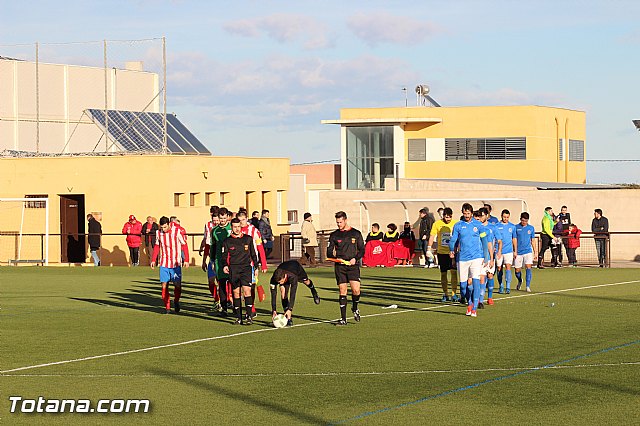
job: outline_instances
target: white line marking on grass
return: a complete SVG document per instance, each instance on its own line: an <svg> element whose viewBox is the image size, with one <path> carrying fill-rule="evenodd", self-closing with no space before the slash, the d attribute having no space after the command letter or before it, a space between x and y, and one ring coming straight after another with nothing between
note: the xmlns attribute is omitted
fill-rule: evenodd
<svg viewBox="0 0 640 426"><path fill-rule="evenodd" d="M180 342L123 351L80 358L33 365L4 370L0 370L0 376L9 373L52 366L93 360L137 353L167 348L176 347L203 342L223 339L257 333L279 330L275 328L262 328L224 335L209 337ZM507 296L494 300L496 302L503 300L557 293L590 289L629 284L640 283L640 280L622 282L596 285L549 291L545 292L527 293L520 295ZM396 311L364 315L361 318L369 318L411 312L416 312L432 310L455 306L459 306L458 303L437 305L422 308L398 310ZM337 320L324 320L295 325L292 327L301 327L313 325L330 323Z"/></svg>
<svg viewBox="0 0 640 426"><path fill-rule="evenodd" d="M460 373L479 373L505 371L544 370L563 369L589 368L612 367L635 366L640 365L640 361L634 361L632 362L606 363L594 364L561 365L546 367L516 367L473 369L425 370L403 371L355 372L303 372L281 373L257 373L253 374L229 373L209 373L177 374L158 375L154 374L78 374L68 373L36 374L0 374L3 377L49 377L58 378L62 377L85 378L113 378L117 377L130 378L176 377L218 377L255 378L267 378L287 376L366 376L411 375L441 374Z"/></svg>

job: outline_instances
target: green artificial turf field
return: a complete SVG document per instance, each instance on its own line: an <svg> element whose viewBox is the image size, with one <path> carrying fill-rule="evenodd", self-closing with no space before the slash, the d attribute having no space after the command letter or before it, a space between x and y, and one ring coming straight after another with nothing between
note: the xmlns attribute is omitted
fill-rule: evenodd
<svg viewBox="0 0 640 426"><path fill-rule="evenodd" d="M163 315L157 273L147 268L83 268L1 267L0 272L0 423L68 423L303 424L359 423L372 424L604 424L637 423L640 390L640 269L586 269L534 270L532 293L514 291L509 295L494 294L495 305L479 311L478 318L465 317L463 305L442 304L438 270L413 268L363 269L362 322L338 328L327 322L340 316L332 268L308 269L323 301L316 307L306 286L299 287L294 328L274 329L270 325L270 302L257 303L259 315L254 326L235 326L211 313L205 273L195 267L185 271L181 315ZM150 399L150 413L110 414L11 414L9 396L55 399ZM382 309L396 303L398 309Z"/></svg>

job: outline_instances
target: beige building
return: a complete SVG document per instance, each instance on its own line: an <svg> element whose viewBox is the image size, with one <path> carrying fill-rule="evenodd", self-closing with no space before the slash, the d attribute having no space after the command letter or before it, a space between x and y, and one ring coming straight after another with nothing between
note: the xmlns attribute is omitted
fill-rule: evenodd
<svg viewBox="0 0 640 426"><path fill-rule="evenodd" d="M320 212L320 193L327 191L340 190L341 168L340 164L306 164L304 165L290 165L290 188L288 200L289 220L290 224L298 224L297 229L302 222L304 213L309 212L313 215L318 215ZM296 230L294 225L292 231Z"/></svg>

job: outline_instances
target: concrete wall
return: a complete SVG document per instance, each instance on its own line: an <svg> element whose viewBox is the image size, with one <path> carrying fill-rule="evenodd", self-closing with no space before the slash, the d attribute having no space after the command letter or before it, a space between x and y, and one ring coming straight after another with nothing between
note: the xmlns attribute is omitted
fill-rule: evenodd
<svg viewBox="0 0 640 426"><path fill-rule="evenodd" d="M150 215L156 217L176 215L189 233L200 233L209 217L209 205L223 205L235 211L242 205L250 211L265 208L271 211L271 222L276 236L289 229L286 223L287 195L289 184L289 159L269 158L157 156L139 156L36 158L0 158L0 198L21 197L28 195L47 195L50 201L50 234L60 233L60 194L85 194L85 213L101 212L103 233L120 233L129 215L133 214L142 222ZM0 207L0 233L19 231L20 215L3 203ZM34 215L33 220L26 220L23 232L43 232L41 209L26 209L27 215ZM122 250L127 251L124 237L106 239L105 249L112 251L116 245ZM51 243L50 260L55 262L60 260L60 241ZM5 238L0 244L0 262L13 257L13 247L8 254L1 252ZM178 206L174 206L176 198L180 201Z"/></svg>
<svg viewBox="0 0 640 426"><path fill-rule="evenodd" d="M463 202L471 202L474 208L485 202L492 204L494 215L499 216L501 209L508 208L512 214L512 222L517 222L522 206L526 206L531 216L530 223L539 231L544 208L551 205L558 214L562 205L567 205L573 222L586 232L590 232L594 208L601 208L605 216L609 219L610 231L640 231L640 217L632 213L640 208L640 189L566 190L538 190L534 187L502 185L493 185L400 179L400 191L336 191L321 193L320 198L320 207L321 213L317 218L318 229L335 229L334 213L339 210L345 211L349 216L351 225L367 233L368 221L380 223L383 227L390 222L398 224L406 220L404 209L399 202L391 201L379 204L373 203L367 204L368 212L355 200L404 200L409 210L409 221L413 223L418 218L418 210L425 205L433 211L444 205L451 207L457 215ZM616 260L633 261L640 253L640 235L612 237L612 258ZM438 201L410 201L418 199L432 199ZM495 201L498 199L515 199L512 201Z"/></svg>

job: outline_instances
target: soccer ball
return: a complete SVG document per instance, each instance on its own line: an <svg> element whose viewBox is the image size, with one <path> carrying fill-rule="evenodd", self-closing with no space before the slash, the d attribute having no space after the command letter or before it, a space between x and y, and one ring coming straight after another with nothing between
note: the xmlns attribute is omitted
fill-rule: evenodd
<svg viewBox="0 0 640 426"><path fill-rule="evenodd" d="M283 314L279 314L274 317L273 318L273 324L275 328L282 328L286 326L288 322L288 321L287 317Z"/></svg>

